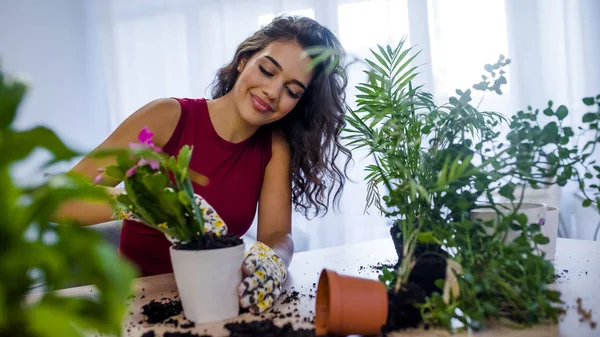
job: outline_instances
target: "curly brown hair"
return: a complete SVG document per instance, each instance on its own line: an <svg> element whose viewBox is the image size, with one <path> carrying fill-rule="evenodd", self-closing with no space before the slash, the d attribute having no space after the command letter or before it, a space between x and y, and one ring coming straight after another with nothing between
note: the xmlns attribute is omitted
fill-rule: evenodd
<svg viewBox="0 0 600 337"><path fill-rule="evenodd" d="M340 143L340 134L345 125L345 90L348 82L344 50L337 38L330 30L310 18L294 16L279 16L244 41L239 45L231 62L219 69L212 86L212 99L224 96L233 88L238 76L237 66L243 60L247 60L274 41L296 41L302 48L321 47L329 48L337 58L334 68L327 68L331 61L321 63L315 66L313 79L304 94L291 112L279 121L273 123L268 127L281 130L290 144L292 156L291 166L292 184L292 198L295 209L308 217L312 210L314 216L325 215L329 210L331 195L335 189L333 200L334 206L338 206L342 191L347 178L347 169L352 157L351 152ZM342 168L338 167L336 160L341 153L347 157Z"/></svg>

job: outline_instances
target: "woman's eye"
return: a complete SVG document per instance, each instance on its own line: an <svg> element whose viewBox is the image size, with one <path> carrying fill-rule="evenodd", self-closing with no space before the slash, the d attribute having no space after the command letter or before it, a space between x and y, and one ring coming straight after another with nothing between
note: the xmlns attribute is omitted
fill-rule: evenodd
<svg viewBox="0 0 600 337"><path fill-rule="evenodd" d="M265 75L269 77L272 77L273 75L273 74L264 69L260 64L259 67L259 68L261 72Z"/></svg>
<svg viewBox="0 0 600 337"><path fill-rule="evenodd" d="M296 99L299 98L299 95L294 93L293 91L288 88L288 90L287 88L289 94L291 97Z"/></svg>

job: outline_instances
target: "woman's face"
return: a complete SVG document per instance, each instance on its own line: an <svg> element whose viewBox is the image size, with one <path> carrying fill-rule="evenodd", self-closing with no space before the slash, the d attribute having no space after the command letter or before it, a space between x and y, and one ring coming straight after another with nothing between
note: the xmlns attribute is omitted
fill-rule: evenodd
<svg viewBox="0 0 600 337"><path fill-rule="evenodd" d="M273 42L246 61L242 61L238 66L239 76L232 90L237 108L242 118L249 124L257 127L277 121L287 115L295 106L310 83L313 73L312 71L307 70L310 60L298 43L290 41L283 42Z"/></svg>

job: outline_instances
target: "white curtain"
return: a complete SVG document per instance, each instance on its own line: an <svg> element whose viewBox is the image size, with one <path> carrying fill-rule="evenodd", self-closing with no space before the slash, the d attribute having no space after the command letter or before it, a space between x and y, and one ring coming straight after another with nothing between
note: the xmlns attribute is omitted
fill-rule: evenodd
<svg viewBox="0 0 600 337"><path fill-rule="evenodd" d="M338 36L348 52L358 57L368 57L370 48L378 44L395 44L404 36L423 53L414 62L421 66L421 73L417 80L435 94L437 100L443 101L457 89L466 89L480 80L485 63L494 63L501 53L513 59L507 75L509 83L501 96L487 95L482 106L509 115L531 104L541 108L549 98L573 108L572 123L577 124L582 112L581 97L600 93L600 25L597 20L600 10L600 2L593 0L358 0L140 0L90 0L95 8L97 32L101 42L111 121L113 128L135 110L147 102L159 97L211 97L208 88L218 68L230 60L237 45L261 26L267 23L276 15L286 13L312 17L328 27ZM363 213L366 194L363 169L370 161L357 151L350 176L357 183L348 183L342 198L341 212L330 212L327 216L308 221L298 214L294 214L294 230L299 250L349 243L388 235L386 222L374 209ZM352 105L356 84L364 78L360 66L351 67L348 101ZM567 201L563 207L571 207Z"/></svg>

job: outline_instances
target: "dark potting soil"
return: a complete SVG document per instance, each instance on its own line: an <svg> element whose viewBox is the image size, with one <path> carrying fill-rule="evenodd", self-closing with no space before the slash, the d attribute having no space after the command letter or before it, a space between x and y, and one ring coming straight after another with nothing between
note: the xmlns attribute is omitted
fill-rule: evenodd
<svg viewBox="0 0 600 337"><path fill-rule="evenodd" d="M406 286L406 289L403 289L397 293L393 290L388 291L388 316L386 324L382 328L382 333L384 336L393 331L410 328L416 328L421 322L421 315L420 310L414 305L425 302L426 295L422 288L418 285L410 281Z"/></svg>
<svg viewBox="0 0 600 337"><path fill-rule="evenodd" d="M162 322L171 317L177 315L183 311L182 307L181 302L177 300L173 300L165 302L158 302L154 300L147 304L142 307L142 314L147 317L146 322L153 324L156 323Z"/></svg>
<svg viewBox="0 0 600 337"><path fill-rule="evenodd" d="M442 292L435 284L435 280L445 279L446 269L446 260L439 250L432 247L422 247L420 253L416 259L416 263L411 272L407 285L397 293L392 289L388 294L388 317L387 322L382 329L382 332L385 336L388 332L409 328L418 327L422 320L420 310L414 306L417 304L424 303L427 296L429 296L434 292ZM429 251L433 248L433 252Z"/></svg>
<svg viewBox="0 0 600 337"><path fill-rule="evenodd" d="M195 323L190 321L189 322L181 324L180 327L184 329L193 328L195 327Z"/></svg>
<svg viewBox="0 0 600 337"><path fill-rule="evenodd" d="M213 337L209 335L200 335L189 332L165 332L163 335L163 337Z"/></svg>
<svg viewBox="0 0 600 337"><path fill-rule="evenodd" d="M216 236L213 232L208 232L202 237L199 236L195 238L190 242L182 244L175 244L174 248L181 250L205 250L225 248L237 246L243 244L242 239L236 236L231 234L227 234L222 236Z"/></svg>
<svg viewBox="0 0 600 337"><path fill-rule="evenodd" d="M293 291L289 294L285 291L284 290L282 304L289 304L300 300L299 295L301 294L297 291Z"/></svg>
<svg viewBox="0 0 600 337"><path fill-rule="evenodd" d="M155 332L153 331L149 331L145 333L141 336L144 337L155 337Z"/></svg>
<svg viewBox="0 0 600 337"><path fill-rule="evenodd" d="M230 337L273 337L284 337L288 336L301 337L315 337L315 329L302 329L294 330L290 322L281 327L276 326L272 320L267 319L267 320L247 322L246 321L225 324L225 328L230 332Z"/></svg>

